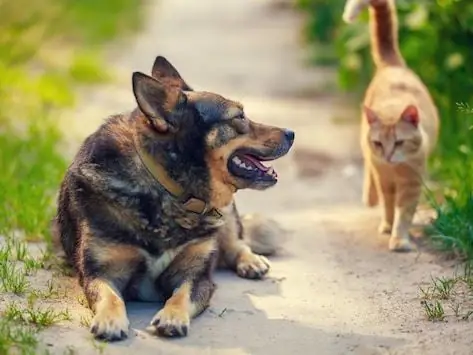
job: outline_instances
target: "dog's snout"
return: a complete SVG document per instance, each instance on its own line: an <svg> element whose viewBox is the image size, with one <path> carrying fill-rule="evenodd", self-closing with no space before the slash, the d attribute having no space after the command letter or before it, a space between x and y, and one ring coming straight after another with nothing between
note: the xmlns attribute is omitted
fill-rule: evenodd
<svg viewBox="0 0 473 355"><path fill-rule="evenodd" d="M295 138L295 134L294 131L288 129L284 129L284 135L287 141L291 144L292 144Z"/></svg>

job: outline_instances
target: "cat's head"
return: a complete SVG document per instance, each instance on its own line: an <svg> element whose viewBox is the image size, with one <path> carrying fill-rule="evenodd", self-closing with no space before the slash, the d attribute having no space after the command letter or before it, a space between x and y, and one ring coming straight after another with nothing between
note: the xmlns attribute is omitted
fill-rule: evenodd
<svg viewBox="0 0 473 355"><path fill-rule="evenodd" d="M379 159L392 164L400 163L408 161L422 149L422 135L419 128L419 113L417 107L413 105L408 105L398 116L384 117L379 115L390 115L390 113L381 112L377 112L370 108L365 106L363 107L364 117L367 121L369 125L368 138L368 144L373 155Z"/></svg>

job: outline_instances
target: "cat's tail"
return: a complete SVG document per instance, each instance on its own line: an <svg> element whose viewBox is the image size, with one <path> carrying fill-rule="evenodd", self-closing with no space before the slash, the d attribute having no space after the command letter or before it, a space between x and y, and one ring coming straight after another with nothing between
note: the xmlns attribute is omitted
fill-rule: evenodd
<svg viewBox="0 0 473 355"><path fill-rule="evenodd" d="M243 238L245 242L250 248L253 253L268 256L276 254L281 250L282 246L287 239L288 235L288 231L283 228L279 223L269 218L267 218L258 214L248 214L241 217L241 221L243 229Z"/></svg>
<svg viewBox="0 0 473 355"><path fill-rule="evenodd" d="M370 15L371 50L373 59L377 67L394 66L406 66L405 62L399 49L398 36L398 24L397 11L395 5L394 0L347 0L345 6L343 17L345 22L350 23L354 21L362 10L369 7Z"/></svg>

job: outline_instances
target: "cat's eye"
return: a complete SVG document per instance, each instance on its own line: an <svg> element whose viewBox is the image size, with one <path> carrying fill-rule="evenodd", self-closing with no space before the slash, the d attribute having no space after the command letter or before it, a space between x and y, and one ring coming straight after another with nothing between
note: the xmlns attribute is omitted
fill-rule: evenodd
<svg viewBox="0 0 473 355"><path fill-rule="evenodd" d="M378 148L381 148L382 147L382 143L379 141L373 141L374 146Z"/></svg>
<svg viewBox="0 0 473 355"><path fill-rule="evenodd" d="M398 147L402 146L404 142L405 141L399 140L397 141L395 141L395 146Z"/></svg>

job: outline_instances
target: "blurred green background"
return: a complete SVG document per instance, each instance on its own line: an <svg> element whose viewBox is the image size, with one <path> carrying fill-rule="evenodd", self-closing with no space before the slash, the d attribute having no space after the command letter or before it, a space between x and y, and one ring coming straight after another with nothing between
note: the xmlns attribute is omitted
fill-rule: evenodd
<svg viewBox="0 0 473 355"><path fill-rule="evenodd" d="M399 35L401 51L408 64L422 79L430 90L439 109L441 117L441 133L438 148L431 160L430 174L442 183L442 189L438 191L431 191L431 202L437 210L439 217L430 230L434 240L439 247L449 250L459 251L473 261L473 104L473 2L466 0L397 0L399 23ZM306 38L314 53L314 64L337 67L339 89L352 92L360 99L373 74L373 66L370 54L368 19L368 13L366 10L358 21L349 25L343 22L341 18L346 0L298 0L298 6L309 15L305 31Z"/></svg>
<svg viewBox="0 0 473 355"><path fill-rule="evenodd" d="M139 28L143 3L135 0L36 0L0 0L0 172L0 198L2 205L0 212L0 235L6 236L20 229L24 231L28 240L48 239L49 222L54 204L51 204L67 164L57 151L57 143L60 138L54 123L59 109L71 106L74 102L76 89L81 86L102 82L110 77L102 60L101 49L105 43Z"/></svg>

